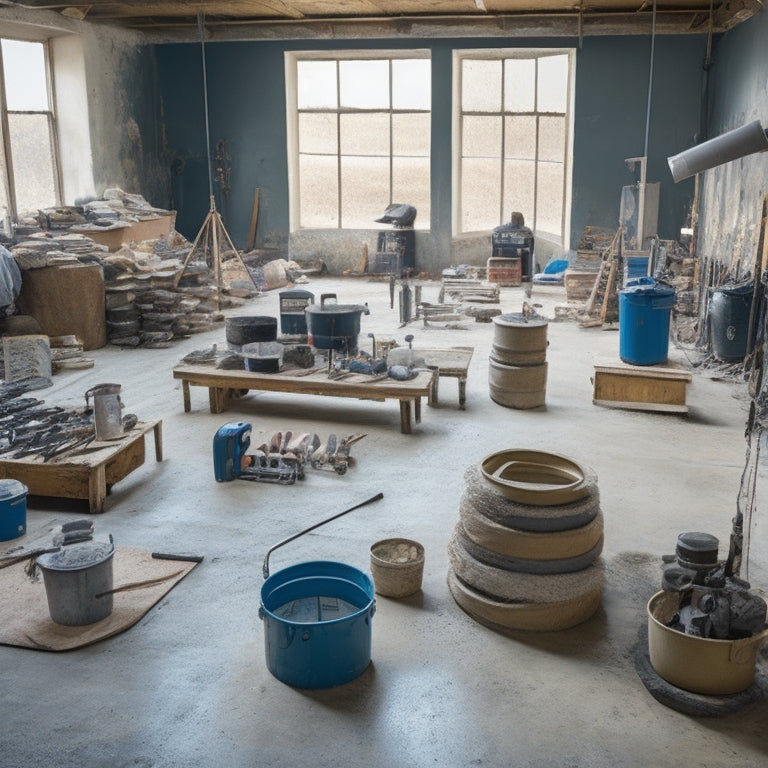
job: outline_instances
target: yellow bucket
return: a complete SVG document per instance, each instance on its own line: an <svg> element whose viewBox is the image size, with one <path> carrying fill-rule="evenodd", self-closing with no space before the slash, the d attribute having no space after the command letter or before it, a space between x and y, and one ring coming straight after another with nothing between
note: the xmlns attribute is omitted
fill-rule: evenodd
<svg viewBox="0 0 768 768"><path fill-rule="evenodd" d="M688 635L666 626L678 611L680 598L678 593L661 591L655 594L648 602L648 636L650 661L655 671L666 681L682 689L701 694L721 695L738 693L748 688L754 682L757 653L761 644L768 635L768 627L752 637L734 640L719 640Z"/></svg>

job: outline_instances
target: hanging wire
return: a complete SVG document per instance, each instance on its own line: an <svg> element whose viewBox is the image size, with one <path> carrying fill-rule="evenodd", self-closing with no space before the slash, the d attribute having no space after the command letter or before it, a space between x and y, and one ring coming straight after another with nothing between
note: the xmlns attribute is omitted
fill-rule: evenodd
<svg viewBox="0 0 768 768"><path fill-rule="evenodd" d="M657 5L656 0L654 0L653 4L650 61L646 118L644 152L644 157L648 157L649 134L650 126L651 104L655 46L656 22L656 13Z"/></svg>
<svg viewBox="0 0 768 768"><path fill-rule="evenodd" d="M207 163L208 171L209 197L213 200L214 196L213 187L212 161L210 145L209 116L207 82L207 72L204 37L204 13L198 13L197 17L201 46L202 70L203 91L204 103L204 111L206 142Z"/></svg>

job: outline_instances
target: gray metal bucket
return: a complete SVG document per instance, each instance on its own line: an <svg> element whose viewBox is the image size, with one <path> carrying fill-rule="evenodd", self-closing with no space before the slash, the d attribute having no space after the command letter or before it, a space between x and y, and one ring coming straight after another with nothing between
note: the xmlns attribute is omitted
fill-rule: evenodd
<svg viewBox="0 0 768 768"><path fill-rule="evenodd" d="M109 616L113 609L113 569L114 543L111 536L109 541L90 541L66 546L57 551L40 555L36 560L37 566L42 570L50 616L55 623L68 626L81 626L95 623Z"/></svg>
<svg viewBox="0 0 768 768"><path fill-rule="evenodd" d="M122 416L121 410L123 406L120 397L121 385L108 383L98 385L85 392L86 406L89 406L89 397L93 396L93 416L96 440L111 440L121 437L123 433Z"/></svg>

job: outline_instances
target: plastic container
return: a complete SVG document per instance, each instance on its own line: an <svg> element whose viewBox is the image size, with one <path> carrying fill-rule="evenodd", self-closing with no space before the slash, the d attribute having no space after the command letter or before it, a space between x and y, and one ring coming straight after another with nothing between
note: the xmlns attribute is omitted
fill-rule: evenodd
<svg viewBox="0 0 768 768"><path fill-rule="evenodd" d="M19 537L26 533L26 499L29 488L16 479L2 479L0 483L0 541L8 541Z"/></svg>
<svg viewBox="0 0 768 768"><path fill-rule="evenodd" d="M66 546L55 552L43 554L36 559L36 564L42 569L50 616L55 623L68 626L81 626L95 623L108 617L113 611L113 568L114 544L111 537L109 541L90 541Z"/></svg>
<svg viewBox="0 0 768 768"><path fill-rule="evenodd" d="M243 358L246 369L253 372L278 372L281 366L284 350L283 344L279 342L273 341L271 342L259 342L246 344L241 347L241 354Z"/></svg>
<svg viewBox="0 0 768 768"><path fill-rule="evenodd" d="M311 561L288 567L268 577L262 586L259 615L264 625L265 650L267 667L276 678L289 685L310 689L336 687L361 675L370 664L372 618L375 612L374 586L370 576L346 564L328 561Z"/></svg>
<svg viewBox="0 0 768 768"><path fill-rule="evenodd" d="M277 318L269 316L234 316L226 318L225 325L226 340L229 344L238 348L242 345L262 341L275 341L277 337Z"/></svg>
<svg viewBox="0 0 768 768"><path fill-rule="evenodd" d="M748 688L754 682L757 652L768 634L768 628L749 638L733 640L721 640L691 636L666 626L678 610L680 597L679 593L662 591L655 594L648 603L648 634L650 662L656 672L666 681L679 688L695 693L711 695L722 695L738 693Z"/></svg>
<svg viewBox="0 0 768 768"><path fill-rule="evenodd" d="M395 598L405 597L415 593L421 589L424 564L424 547L416 541L402 538L392 538L376 542L370 549L370 564L376 593L383 596Z"/></svg>
<svg viewBox="0 0 768 768"><path fill-rule="evenodd" d="M296 289L282 291L279 295L280 319L281 334L307 336L307 325L305 313L305 308L309 305L314 303L314 294L308 291Z"/></svg>
<svg viewBox="0 0 768 768"><path fill-rule="evenodd" d="M673 287L656 281L648 276L629 281L619 294L619 335L620 357L624 362L635 365L652 365L666 362L668 357L670 318L675 301L675 291Z"/></svg>
<svg viewBox="0 0 768 768"><path fill-rule="evenodd" d="M625 256L624 261L624 270L625 284L632 280L639 278L648 276L649 256L637 257Z"/></svg>
<svg viewBox="0 0 768 768"><path fill-rule="evenodd" d="M730 287L724 286L712 291L709 308L711 341L714 354L722 361L740 361L745 357L747 349L747 340L749 329L749 320L754 292L753 283Z"/></svg>

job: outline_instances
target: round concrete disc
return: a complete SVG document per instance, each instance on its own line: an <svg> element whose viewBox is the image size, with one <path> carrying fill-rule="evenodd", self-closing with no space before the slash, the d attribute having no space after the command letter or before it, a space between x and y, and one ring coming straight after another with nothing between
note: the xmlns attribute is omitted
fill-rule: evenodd
<svg viewBox="0 0 768 768"><path fill-rule="evenodd" d="M501 525L525 531L551 532L576 528L586 525L594 519L600 509L599 496L596 480L589 479L590 492L585 498L569 504L553 506L536 506L518 503L507 498L495 491L483 477L478 465L472 465L465 470L465 489L460 502L474 513L482 515Z"/></svg>
<svg viewBox="0 0 768 768"><path fill-rule="evenodd" d="M533 558L522 558L505 556L479 546L469 538L463 528L463 524L458 522L454 535L470 556L475 559L486 564L503 570L534 574L558 574L575 572L588 567L600 556L603 548L603 537L600 536L595 546L586 552L577 556L565 558L545 560Z"/></svg>
<svg viewBox="0 0 768 768"><path fill-rule="evenodd" d="M450 568L448 574L448 586L455 601L465 612L481 623L494 628L527 630L534 631L548 631L568 629L585 621L595 613L601 603L601 590L597 589L593 593L569 601L535 604L497 601L485 596L464 584Z"/></svg>
<svg viewBox="0 0 768 768"><path fill-rule="evenodd" d="M454 536L449 543L448 548L449 561L454 573L468 586L482 593L502 601L513 601L529 603L550 603L565 602L587 596L602 588L604 574L604 567L602 561L598 560L587 568L573 573L553 574L536 574L512 572L484 564L471 557Z"/></svg>
<svg viewBox="0 0 768 768"><path fill-rule="evenodd" d="M579 556L593 549L603 535L604 521L601 511L591 522L583 526L562 531L542 532L525 531L501 525L480 514L475 514L470 505L460 504L460 514L465 533L476 544L499 554L514 557L547 560L559 559Z"/></svg>

